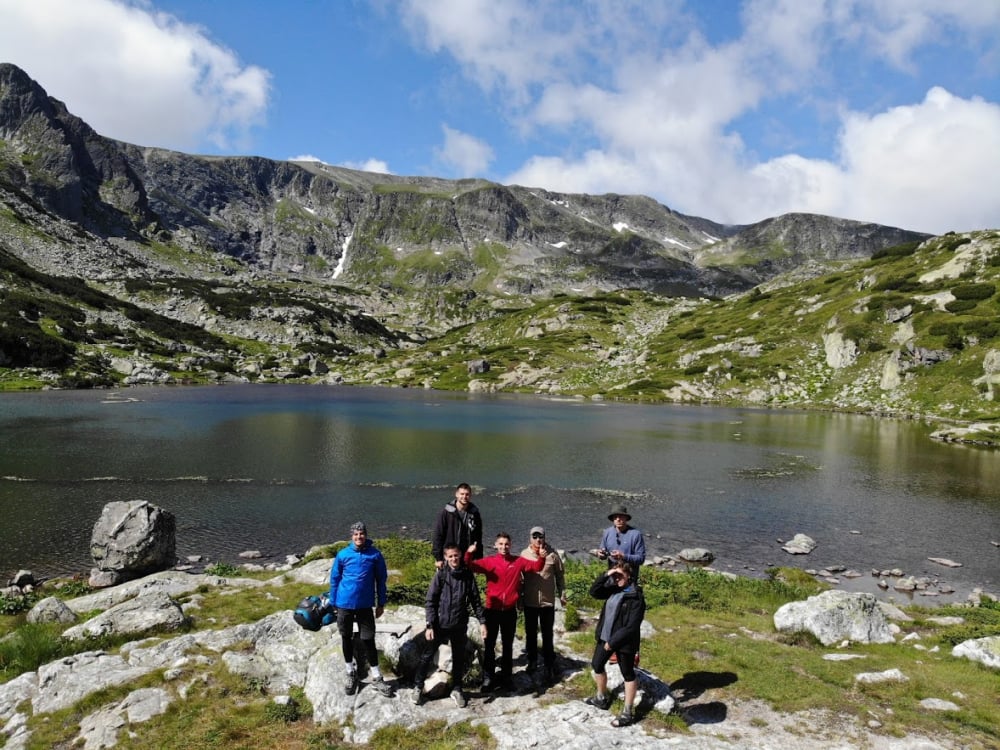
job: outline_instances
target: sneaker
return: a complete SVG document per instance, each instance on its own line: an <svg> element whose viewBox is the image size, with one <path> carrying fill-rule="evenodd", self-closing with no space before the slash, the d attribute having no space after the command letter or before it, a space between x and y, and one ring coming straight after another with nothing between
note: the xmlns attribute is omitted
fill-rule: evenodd
<svg viewBox="0 0 1000 750"><path fill-rule="evenodd" d="M414 688L412 696L412 700L414 704L418 706L422 705L424 698L424 687L423 683L417 683Z"/></svg>
<svg viewBox="0 0 1000 750"><path fill-rule="evenodd" d="M613 700L610 694L602 696L597 695L587 698L584 702L588 705L593 706L602 710L607 710L611 707Z"/></svg>
<svg viewBox="0 0 1000 750"><path fill-rule="evenodd" d="M386 697L393 697L393 691L391 687L381 676L371 681L371 685L377 692Z"/></svg>
<svg viewBox="0 0 1000 750"><path fill-rule="evenodd" d="M451 694L451 698L460 709L466 707L468 701L464 693L459 689L457 688L452 690Z"/></svg>
<svg viewBox="0 0 1000 750"><path fill-rule="evenodd" d="M611 725L617 728L622 727L626 727L634 723L635 718L630 708L625 708L616 718L612 720Z"/></svg>
<svg viewBox="0 0 1000 750"><path fill-rule="evenodd" d="M353 695L358 692L360 685L360 679L356 671L348 674L345 686L345 693L348 695Z"/></svg>

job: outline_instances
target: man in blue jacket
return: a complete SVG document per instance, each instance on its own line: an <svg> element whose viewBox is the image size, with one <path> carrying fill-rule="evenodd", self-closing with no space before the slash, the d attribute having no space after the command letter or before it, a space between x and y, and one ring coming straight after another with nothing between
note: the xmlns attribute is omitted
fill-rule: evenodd
<svg viewBox="0 0 1000 750"><path fill-rule="evenodd" d="M359 520L351 526L351 543L337 554L331 567L330 578L330 599L337 609L337 620L347 672L346 693L351 696L360 689L360 679L354 655L353 631L356 622L372 679L372 686L383 695L392 696L392 690L381 675L375 641L375 619L382 616L387 598L387 568L383 555L368 538L365 524Z"/></svg>

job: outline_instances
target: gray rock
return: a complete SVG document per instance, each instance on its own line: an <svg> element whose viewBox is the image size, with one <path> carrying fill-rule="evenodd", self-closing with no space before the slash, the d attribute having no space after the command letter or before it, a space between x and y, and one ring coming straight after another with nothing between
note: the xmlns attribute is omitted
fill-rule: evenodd
<svg viewBox="0 0 1000 750"><path fill-rule="evenodd" d="M957 711L961 710L961 707L953 702L936 698L925 698L920 701L921 708L922 707L929 710L938 711Z"/></svg>
<svg viewBox="0 0 1000 750"><path fill-rule="evenodd" d="M176 562L175 520L173 515L145 501L129 501L125 502L112 502L105 505L92 533L90 551L97 568L103 571L115 571L127 579L172 567Z"/></svg>
<svg viewBox="0 0 1000 750"><path fill-rule="evenodd" d="M34 701L38 693L38 676L36 672L26 672L5 683L0 683L0 726L12 719L17 713L16 708L25 701Z"/></svg>
<svg viewBox="0 0 1000 750"><path fill-rule="evenodd" d="M178 604L164 592L153 592L121 603L81 624L70 628L63 633L63 637L73 640L110 635L137 635L153 630L175 630L181 627L186 621L185 615Z"/></svg>
<svg viewBox="0 0 1000 750"><path fill-rule="evenodd" d="M26 615L26 621L33 623L55 622L66 624L74 623L77 619L77 614L61 600L56 597L48 597L38 602Z"/></svg>
<svg viewBox="0 0 1000 750"><path fill-rule="evenodd" d="M715 555L710 550L703 548L685 548L678 553L678 557L685 562L700 564L709 564L715 559Z"/></svg>
<svg viewBox="0 0 1000 750"><path fill-rule="evenodd" d="M809 554L816 548L817 544L813 539L806 535L798 532L793 538L782 547L783 550L791 554Z"/></svg>
<svg viewBox="0 0 1000 750"><path fill-rule="evenodd" d="M134 691L121 701L113 705L104 707L92 714L86 716L81 720L78 741L82 740L84 750L96 750L113 747L117 744L120 731L130 725L144 722L166 711L172 701L169 691L159 688L142 688Z"/></svg>
<svg viewBox="0 0 1000 750"><path fill-rule="evenodd" d="M793 602L783 605L774 615L775 628L782 632L811 632L825 647L844 640L862 643L889 643L894 641L889 624L873 594L832 590L810 597L805 601Z"/></svg>
<svg viewBox="0 0 1000 750"><path fill-rule="evenodd" d="M41 667L37 674L37 694L31 702L34 714L49 713L69 707L95 692L110 687L127 684L152 671L151 667L131 666L121 656L108 654L102 651L91 651L64 658Z"/></svg>
<svg viewBox="0 0 1000 750"><path fill-rule="evenodd" d="M1000 669L1000 635L996 635L964 641L956 645L951 652L953 656L966 658L980 663L991 668Z"/></svg>
<svg viewBox="0 0 1000 750"><path fill-rule="evenodd" d="M907 682L909 679L901 670L895 668L879 672L860 673L855 676L855 681L864 684L875 684L887 682Z"/></svg>
<svg viewBox="0 0 1000 750"><path fill-rule="evenodd" d="M92 588L105 588L117 585L124 580L122 574L117 571L94 568L91 571L88 580L88 585Z"/></svg>

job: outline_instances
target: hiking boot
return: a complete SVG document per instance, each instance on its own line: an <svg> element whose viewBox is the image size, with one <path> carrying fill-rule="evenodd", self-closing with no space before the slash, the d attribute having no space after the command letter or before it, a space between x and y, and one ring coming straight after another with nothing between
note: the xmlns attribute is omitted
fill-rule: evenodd
<svg viewBox="0 0 1000 750"><path fill-rule="evenodd" d="M345 693L348 695L353 695L358 692L360 685L360 679L356 671L348 674L345 686Z"/></svg>
<svg viewBox="0 0 1000 750"><path fill-rule="evenodd" d="M554 684L559 681L559 677L556 673L555 667L551 665L547 665L544 669L543 678L546 683L550 684Z"/></svg>
<svg viewBox="0 0 1000 750"><path fill-rule="evenodd" d="M413 704L417 706L423 705L424 697L424 683L416 683L412 697Z"/></svg>
<svg viewBox="0 0 1000 750"><path fill-rule="evenodd" d="M630 708L625 708L616 718L612 720L611 725L614 727L626 727L634 723L634 716Z"/></svg>
<svg viewBox="0 0 1000 750"><path fill-rule="evenodd" d="M381 676L374 679L371 684L373 689L385 697L393 697L393 689Z"/></svg>
<svg viewBox="0 0 1000 750"><path fill-rule="evenodd" d="M485 693L489 693L494 689L494 685L492 677L488 675L483 677L481 685L481 692Z"/></svg>
<svg viewBox="0 0 1000 750"><path fill-rule="evenodd" d="M451 691L451 698L455 703L457 707L462 708L466 707L468 702L466 696L460 689L456 688Z"/></svg>
<svg viewBox="0 0 1000 750"><path fill-rule="evenodd" d="M603 696L597 695L587 698L584 702L588 705L593 706L602 710L607 710L611 707L613 700L610 694L608 694Z"/></svg>

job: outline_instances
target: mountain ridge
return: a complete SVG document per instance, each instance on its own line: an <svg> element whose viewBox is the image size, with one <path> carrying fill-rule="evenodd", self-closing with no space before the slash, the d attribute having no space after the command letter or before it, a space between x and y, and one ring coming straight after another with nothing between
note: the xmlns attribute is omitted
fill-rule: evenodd
<svg viewBox="0 0 1000 750"><path fill-rule="evenodd" d="M996 333L997 234L988 230L940 237L816 214L795 213L735 227L679 213L646 196L568 194L486 181L374 174L313 162L280 162L253 156L196 156L102 137L14 65L0 66L0 387L80 387L151 382L307 381L478 390L515 390L625 399L798 406L967 418L994 417L991 343ZM962 388L926 387L932 372L954 378Z"/></svg>

